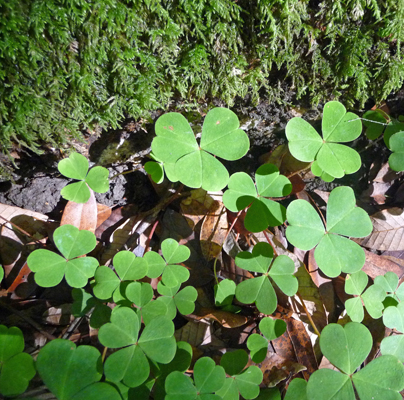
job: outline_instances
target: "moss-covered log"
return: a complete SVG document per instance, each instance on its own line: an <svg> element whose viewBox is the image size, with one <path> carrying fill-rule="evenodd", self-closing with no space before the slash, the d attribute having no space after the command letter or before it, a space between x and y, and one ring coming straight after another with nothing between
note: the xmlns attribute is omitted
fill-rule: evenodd
<svg viewBox="0 0 404 400"><path fill-rule="evenodd" d="M263 87L272 100L282 99L278 83L286 79L296 88L297 96L307 95L315 103L343 95L345 104L362 103L370 97L380 100L403 84L404 66L401 44L403 38L404 0L378 2L374 0L326 0L322 2L300 0L0 0L0 143L5 153L13 141L33 149L42 141L59 144L95 123L114 127L126 116L139 117L154 109L166 107L174 96L179 95L189 101L215 95L231 105L236 96L250 95L257 100Z"/></svg>

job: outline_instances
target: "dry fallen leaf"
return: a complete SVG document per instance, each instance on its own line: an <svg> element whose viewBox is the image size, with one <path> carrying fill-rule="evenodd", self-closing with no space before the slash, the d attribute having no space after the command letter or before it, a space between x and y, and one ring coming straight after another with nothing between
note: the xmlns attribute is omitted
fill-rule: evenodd
<svg viewBox="0 0 404 400"><path fill-rule="evenodd" d="M391 257L386 257L378 255L369 251L365 250L366 258L365 264L362 270L369 276L373 279L377 276L383 275L387 272L393 272L397 274L401 278L404 273L404 267L395 262L391 260Z"/></svg>
<svg viewBox="0 0 404 400"><path fill-rule="evenodd" d="M236 328L241 326L247 323L247 317L239 314L236 314L218 309L210 308L202 308L198 308L197 315L195 311L193 314L198 320L205 319L212 319L216 321L224 327L227 328Z"/></svg>
<svg viewBox="0 0 404 400"><path fill-rule="evenodd" d="M271 163L277 166L280 171L280 173L288 177L293 175L308 168L308 166L311 164L307 162L302 162L293 157L289 151L289 148L287 144L281 144L270 153L265 154L261 156L259 161L263 163Z"/></svg>
<svg viewBox="0 0 404 400"><path fill-rule="evenodd" d="M31 250L30 245L43 240L47 237L49 233L53 228L47 221L48 217L42 214L12 206L0 204L0 252L5 273L5 282L9 287L8 291L12 293L20 283L26 282L26 277L30 271L26 264L26 258Z"/></svg>
<svg viewBox="0 0 404 400"><path fill-rule="evenodd" d="M200 242L202 253L208 261L217 257L220 253L228 231L228 224L226 210L222 202L216 201L215 200L208 211L202 224L200 236Z"/></svg>
<svg viewBox="0 0 404 400"><path fill-rule="evenodd" d="M306 370L303 371L303 375L306 380L308 380L311 374L315 372L318 368L317 360L316 359L311 341L306 329L303 323L293 318L286 319L287 327L287 332L292 342L297 359L300 364L305 366Z"/></svg>
<svg viewBox="0 0 404 400"><path fill-rule="evenodd" d="M260 368L263 373L263 384L267 387L275 387L279 383L285 380L292 378L293 376L306 369L306 367L294 361L284 357L276 353L268 352L267 356L263 362L258 364L253 363L251 359L247 365L256 365Z"/></svg>
<svg viewBox="0 0 404 400"><path fill-rule="evenodd" d="M212 197L208 195L206 191L202 189L191 190L191 196L187 197L182 200L180 205L182 214L187 220L189 225L193 229L198 222L203 219L212 205L214 201Z"/></svg>
<svg viewBox="0 0 404 400"><path fill-rule="evenodd" d="M354 240L361 245L374 250L387 250L391 251L400 250L404 250L404 211L402 208L395 207L383 210L374 214L370 217L373 224L373 231L368 237L361 239Z"/></svg>
<svg viewBox="0 0 404 400"><path fill-rule="evenodd" d="M91 194L89 200L85 203L77 203L70 201L67 203L62 216L60 225L69 224L74 226L81 230L88 230L94 233L96 229L97 225L97 205L95 197L94 192L90 189Z"/></svg>
<svg viewBox="0 0 404 400"><path fill-rule="evenodd" d="M212 331L211 324L203 321L198 321L192 320L185 324L182 328L175 330L175 337L177 341L185 341L195 348L203 344L209 344L211 339Z"/></svg>
<svg viewBox="0 0 404 400"><path fill-rule="evenodd" d="M104 222L110 218L112 211L111 207L102 204L98 204L97 202L97 221L96 225L98 229Z"/></svg>
<svg viewBox="0 0 404 400"><path fill-rule="evenodd" d="M378 204L385 204L387 191L390 189L394 180L397 179L397 172L391 170L388 163L385 163L378 171L376 176L370 183L368 188L361 194L360 198L364 201L369 203L369 199L372 198ZM380 167L373 164L371 167L371 172L373 168Z"/></svg>

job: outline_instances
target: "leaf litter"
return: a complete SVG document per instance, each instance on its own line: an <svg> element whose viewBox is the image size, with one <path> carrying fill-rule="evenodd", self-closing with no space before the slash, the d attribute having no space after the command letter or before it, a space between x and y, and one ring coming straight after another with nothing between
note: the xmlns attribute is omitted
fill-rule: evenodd
<svg viewBox="0 0 404 400"><path fill-rule="evenodd" d="M269 341L265 361L254 364L251 359L248 365L258 365L264 376L263 385L284 389L295 376L306 379L323 365L335 369L321 354L317 335L313 326L322 331L329 323L336 322L344 312L343 286L346 281L345 275L334 278L324 277L316 262L313 250L305 251L284 247L287 242L284 227L253 234L243 229L243 215L226 213L220 196L212 196L201 188L182 193L166 193L155 207L143 212L135 205L113 208L97 203L92 192L87 204L67 203L60 221L48 221L48 216L27 210L0 204L1 229L0 236L0 255L7 275L2 283L0 306L4 311L0 323L14 324L24 329L24 337L37 335L48 336L47 325L53 325L52 337L65 333L77 321L69 335L76 344L92 343L94 333L86 317L75 318L69 306L73 301L64 291L50 290L44 295L30 278L30 272L25 261L31 250L36 247L54 250L53 233L59 225L69 224L95 232L98 244L94 252L104 266L108 266L116 253L121 250L132 251L137 257L152 249L157 248L166 237L173 237L190 248L191 261L184 264L189 270L192 284L198 291L195 310L190 314L176 318L175 339L189 342L198 356L218 354L230 344L245 347L249 335L259 332L258 323L266 316L253 304L242 304L235 299L234 303L238 308L237 313L220 308L214 301L214 286L217 280L230 279L238 284L255 278L256 273L240 268L234 261L235 256L244 251L251 251L254 243L269 242L277 256L286 255L292 258L299 287L297 294L289 298L275 287L279 305L269 318L285 320L287 331L276 339ZM399 206L401 179L384 164L374 174L368 188L359 195L360 200L371 205L373 211L370 216L374 227L372 233L364 238L354 240L365 249L366 260L363 270L372 280L389 272L397 273L401 284L404 274L404 210ZM292 184L290 199L305 197L304 182L300 174L307 165L295 161L285 147L280 146L264 158L267 162L275 160L280 172L287 176ZM331 192L326 187L316 190L327 204ZM34 318L36 304L43 304L40 318ZM29 283L30 290L22 290Z"/></svg>

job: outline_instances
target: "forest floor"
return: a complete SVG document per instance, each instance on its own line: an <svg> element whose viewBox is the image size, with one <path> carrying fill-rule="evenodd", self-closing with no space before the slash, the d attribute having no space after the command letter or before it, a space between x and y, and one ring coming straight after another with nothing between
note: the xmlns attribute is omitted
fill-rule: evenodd
<svg viewBox="0 0 404 400"><path fill-rule="evenodd" d="M75 150L88 157L91 165L103 165L110 170L110 191L104 194L96 194L98 209L96 235L103 250L98 255L105 264L111 260L111 245L129 249L141 256L155 221L159 221L151 244L158 245L165 237L172 237L194 249L190 262L191 276L188 284L198 288L198 305L193 315L176 317L176 338L190 342L202 354L215 358L223 348L239 348L244 346L248 335L256 331L258 314L252 305L245 308L241 314L222 313L211 303L214 281L212 252L201 246L200 239L205 235L208 224L203 222L212 210L202 202L200 210L190 209L181 199L166 203L172 187L168 184L156 185L150 180L143 167L148 158L154 133L154 123L163 111L153 113L150 121L125 120L121 129L102 132L87 132L84 142L74 142ZM60 197L60 190L69 182L57 170L57 162L67 154L65 149L50 149L42 156L19 151L14 153L17 166L12 181L0 181L0 256L6 275L1 285L0 300L0 324L21 327L26 341L26 351L34 353L50 338L67 337L79 344L96 344L96 333L85 318L79 320L72 315L71 308L73 301L70 287L63 283L54 288L43 289L36 285L25 263L34 241L45 243L62 218L67 202ZM290 303L289 299L280 297L276 316L288 322L288 333L272 343L272 355L263 363L264 383L284 385L294 376L307 376L321 365L321 358L305 313L310 311L320 327L337 320L344 307L345 296L342 279L327 279L319 275L313 281L313 294L304 299L306 306L304 310ZM388 168L387 160L390 153L384 145L369 146L370 141L363 135L351 145L361 153L363 164L358 172L328 184L306 171L298 172L294 185L299 188L297 198L313 198L320 208L325 207L330 191L336 186L345 185L353 188L359 205L370 214L387 213L401 216L404 205L404 189L403 174L392 171ZM238 116L242 127L250 137L250 152L238 162L224 163L230 174L242 170L252 176L259 166L271 159L271 152L286 142L284 129L288 121L295 116L300 116L319 127L322 106L315 108L284 106L263 101L255 107L244 101L239 101L232 109ZM385 244L383 250L367 247L364 271L372 278L390 270L404 277L404 240ZM221 277L236 276L239 281L241 273L231 258L232 247L248 248L249 241L261 238L243 237L242 232L239 239L225 245L219 257ZM404 89L386 100L386 107L391 117L395 118L404 113ZM195 132L200 131L207 104L201 104L199 109L184 114L192 124ZM292 249L292 254L305 263L308 272L313 266L313 254ZM383 327L375 321L372 332L379 342L387 333ZM270 232L277 241L287 245L283 227ZM43 393L35 394L36 398L49 398L45 388ZM219 218L216 213L209 224L219 224ZM285 93L285 100L291 102L294 94ZM227 229L229 223L227 219L220 224ZM36 377L32 386L41 384ZM177 111L174 105L167 111ZM219 238L214 239L220 248ZM188 220L194 220L192 228Z"/></svg>

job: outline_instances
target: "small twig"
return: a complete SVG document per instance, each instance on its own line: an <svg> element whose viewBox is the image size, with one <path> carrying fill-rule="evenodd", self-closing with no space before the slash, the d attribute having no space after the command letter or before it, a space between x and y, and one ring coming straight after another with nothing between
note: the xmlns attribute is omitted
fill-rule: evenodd
<svg viewBox="0 0 404 400"><path fill-rule="evenodd" d="M317 204L309 194L307 192L307 194L311 201L314 205L316 208L318 212L319 213L324 225L324 226L326 230L327 223L326 225L326 221L320 209L317 205Z"/></svg>
<svg viewBox="0 0 404 400"><path fill-rule="evenodd" d="M359 154L362 153L379 142L383 139L383 136L382 136L368 144L367 146L362 149L363 150L358 151Z"/></svg>
<svg viewBox="0 0 404 400"><path fill-rule="evenodd" d="M315 324L313 320L304 303L304 301L302 297L298 291L296 294L300 300L301 302L301 304L308 318L310 323L314 330L316 334L320 337L320 333Z"/></svg>
<svg viewBox="0 0 404 400"><path fill-rule="evenodd" d="M219 286L219 280L218 280L216 264L217 264L218 256L223 248L225 241L226 243L227 238L234 226L237 221L243 210L240 210L237 214L231 225L228 230L226 235L221 246L221 249L217 256L215 257L214 264L214 274L217 286L218 284ZM222 212L224 208L223 206L223 209L220 211Z"/></svg>
<svg viewBox="0 0 404 400"><path fill-rule="evenodd" d="M144 253L147 253L149 251L149 247L152 237L159 222L158 218L154 223L145 244L145 249Z"/></svg>
<svg viewBox="0 0 404 400"><path fill-rule="evenodd" d="M0 215L1 220L2 219L11 225L25 235L30 238L35 242L42 245L42 244L39 240L35 238L27 232L9 220ZM9 230L10 228L6 226Z"/></svg>
<svg viewBox="0 0 404 400"><path fill-rule="evenodd" d="M39 324L38 324L33 320L29 317L26 316L21 312L15 309L9 305L0 300L0 307L1 307L11 312L19 317L29 324L35 329L46 337L47 339L52 340L56 339L56 337L43 330Z"/></svg>
<svg viewBox="0 0 404 400"><path fill-rule="evenodd" d="M104 363L106 355L108 348L109 347L104 347L104 349L102 355L102 363Z"/></svg>
<svg viewBox="0 0 404 400"><path fill-rule="evenodd" d="M78 317L74 319L74 320L69 326L65 332L61 336L62 339L69 339L69 338L74 331L81 323L83 319L83 317ZM92 313L93 309L94 311L94 306L86 315L87 316Z"/></svg>
<svg viewBox="0 0 404 400"><path fill-rule="evenodd" d="M266 236L267 241L271 246L273 250L275 256L278 256L277 252L272 242L268 236L267 232L265 230L263 231L265 238Z"/></svg>

